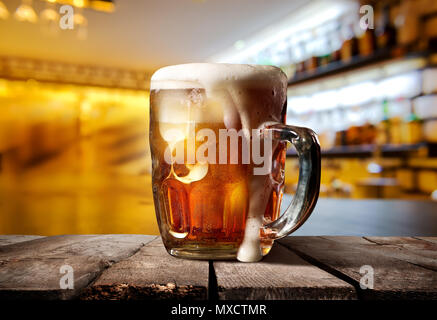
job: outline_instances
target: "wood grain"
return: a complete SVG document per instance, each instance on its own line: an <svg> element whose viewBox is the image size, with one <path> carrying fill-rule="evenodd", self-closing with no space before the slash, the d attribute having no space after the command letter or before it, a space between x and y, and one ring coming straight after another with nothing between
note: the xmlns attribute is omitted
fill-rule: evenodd
<svg viewBox="0 0 437 320"><path fill-rule="evenodd" d="M404 258L407 254L400 249L386 248L371 242L367 244L353 243L341 237L287 237L278 241L306 259L358 287L364 273L360 273L360 267L368 265L374 269L374 289L359 289L359 297L366 299L437 299L437 272L412 263ZM413 259L418 259L417 255L413 255ZM396 255L395 251L402 252Z"/></svg>
<svg viewBox="0 0 437 320"><path fill-rule="evenodd" d="M414 238L422 240L429 242L431 242L437 244L437 237L414 237Z"/></svg>
<svg viewBox="0 0 437 320"><path fill-rule="evenodd" d="M353 286L310 264L299 257L281 245L275 244L271 251L261 262L257 263L225 262L214 262L214 266L218 289L220 299L233 299L237 300L246 299L356 299L356 294Z"/></svg>
<svg viewBox="0 0 437 320"><path fill-rule="evenodd" d="M206 299L208 287L208 270L209 266L208 261L202 261L181 259L170 256L166 251L160 238L158 238L140 249L135 255L114 265L110 268L104 271L97 281L87 288L80 298L86 300L98 300L119 299L126 300L149 299Z"/></svg>
<svg viewBox="0 0 437 320"><path fill-rule="evenodd" d="M9 245L0 247L0 298L11 299L19 298L24 299L34 298L39 299L69 299L76 296L106 268L121 259L127 258L139 250L143 245L156 238L155 236L132 235L68 235L62 236L48 237ZM73 267L74 289L60 289L60 282L63 274L59 269L66 264Z"/></svg>
<svg viewBox="0 0 437 320"><path fill-rule="evenodd" d="M432 270L437 271L437 243L434 243L419 239L408 237L363 237L368 241L372 242L378 246L376 250L380 251L386 255L394 257Z"/></svg>
<svg viewBox="0 0 437 320"><path fill-rule="evenodd" d="M322 236L322 238L346 244L360 243L365 248L370 248L373 253L388 256L409 262L413 264L422 266L422 267L437 271L437 244L436 244L419 239L408 237L364 237L362 238L352 237L358 240L350 240L351 237L335 236Z"/></svg>
<svg viewBox="0 0 437 320"><path fill-rule="evenodd" d="M288 237L278 241L268 256L258 263L242 263L234 261L217 261L209 266L208 261L185 260L172 257L166 251L159 237L138 235L85 235L79 236L68 235L51 237L1 236L5 245L0 245L0 299L67 299L78 298L87 300L102 299L205 299L209 296L226 299L437 299L437 237L353 237L345 236L301 237ZM59 272L62 265L71 265L74 271L74 290L60 289L59 281L63 275ZM374 270L374 289L360 289L360 280L363 276L359 268L369 264Z"/></svg>
<svg viewBox="0 0 437 320"><path fill-rule="evenodd" d="M0 235L0 246L8 245L17 243L22 242L29 241L41 238L44 236L30 235Z"/></svg>

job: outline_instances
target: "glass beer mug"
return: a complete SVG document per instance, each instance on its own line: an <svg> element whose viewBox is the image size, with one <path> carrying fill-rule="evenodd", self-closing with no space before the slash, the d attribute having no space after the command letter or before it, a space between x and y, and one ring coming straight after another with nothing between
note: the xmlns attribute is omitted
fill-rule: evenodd
<svg viewBox="0 0 437 320"><path fill-rule="evenodd" d="M269 66L197 63L164 67L156 72L151 78L150 109L150 141L152 160L152 183L157 220L164 245L170 254L177 257L196 259L236 259L247 262L258 261L269 252L275 240L290 234L302 225L314 209L319 194L320 176L320 149L316 135L310 129L286 125L287 78L280 69ZM284 213L280 213L284 182L284 172L287 142L292 143L297 150L300 165L298 186L292 202Z"/></svg>

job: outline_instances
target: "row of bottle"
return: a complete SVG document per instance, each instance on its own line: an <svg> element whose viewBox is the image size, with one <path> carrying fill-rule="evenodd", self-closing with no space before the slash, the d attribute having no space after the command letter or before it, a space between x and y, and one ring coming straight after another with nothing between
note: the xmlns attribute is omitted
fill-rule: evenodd
<svg viewBox="0 0 437 320"><path fill-rule="evenodd" d="M412 0L404 0L399 2L377 1L372 6L374 13L373 25L369 24L367 29L363 29L363 25L360 24L361 15L348 15L339 19L328 26L323 28L324 32L313 31L313 37L308 39L314 44L302 43L298 44L303 48L292 49L304 52L300 55L304 58L296 63L287 64L282 67L289 77L311 73L331 63L336 62L348 63L355 57L367 57L379 52L389 53L395 56L401 56L407 51L430 48L437 44L437 33L435 26L437 22L437 17L427 14L427 0L418 0L422 2L421 7L413 6ZM436 4L429 4L429 10L435 10ZM366 25L371 20L365 20Z"/></svg>
<svg viewBox="0 0 437 320"><path fill-rule="evenodd" d="M422 128L423 122L411 115L411 119L407 120L399 118L386 119L375 125L368 123L366 123L360 126L350 126L347 130L337 131L335 134L335 139L333 142L333 146L344 146L359 145L376 144L380 145L387 144L392 144L396 145L403 144L415 144L423 141L423 137ZM326 148L326 142L324 146Z"/></svg>
<svg viewBox="0 0 437 320"><path fill-rule="evenodd" d="M407 99L390 102L386 100L381 104L367 105L360 107L344 109L337 109L330 112L318 112L311 114L301 115L298 125L307 126L311 127L318 133L322 148L327 149L338 146L362 145L371 144L414 144L422 142L437 142L437 122L436 118L420 118L413 108L411 101Z"/></svg>

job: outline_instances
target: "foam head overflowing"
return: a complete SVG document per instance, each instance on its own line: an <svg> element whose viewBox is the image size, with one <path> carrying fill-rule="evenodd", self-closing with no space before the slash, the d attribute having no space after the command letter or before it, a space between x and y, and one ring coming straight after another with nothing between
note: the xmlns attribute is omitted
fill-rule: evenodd
<svg viewBox="0 0 437 320"><path fill-rule="evenodd" d="M286 75L278 68L271 66L258 65L236 64L200 63L191 63L164 67L158 70L152 75L151 82L151 90L164 89L176 89L199 88L207 89L222 84L245 85L274 88L279 91L285 89L287 82Z"/></svg>
<svg viewBox="0 0 437 320"><path fill-rule="evenodd" d="M159 111L159 121L166 122L183 122L187 120L202 122L224 122L227 128L234 128L241 127L249 129L259 127L262 123L270 121L280 121L281 112L286 100L287 77L279 68L270 66L229 64L201 63L193 63L164 67L154 73L151 80L151 90L155 91L164 90L174 90L174 96L166 95L168 101L159 104L163 110ZM177 96L178 91L186 95L186 90L191 90L193 105L189 115L187 108L181 108L180 102L186 103L187 100ZM204 108L209 108L208 112Z"/></svg>

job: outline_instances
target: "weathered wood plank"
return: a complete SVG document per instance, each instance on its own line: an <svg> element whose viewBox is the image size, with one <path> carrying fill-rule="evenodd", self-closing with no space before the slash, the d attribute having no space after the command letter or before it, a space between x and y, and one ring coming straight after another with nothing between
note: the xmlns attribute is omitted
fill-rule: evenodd
<svg viewBox="0 0 437 320"><path fill-rule="evenodd" d="M355 245L355 244L360 245L366 245L373 244L367 240L363 237L351 236L320 236L320 238L325 239L333 240L334 241L347 242L347 243Z"/></svg>
<svg viewBox="0 0 437 320"><path fill-rule="evenodd" d="M63 236L47 237L0 247L0 298L7 299L33 298L42 299L68 299L77 296L83 288L90 284L103 270L115 262L130 256L139 250L143 245L156 238L155 236L133 235L67 235ZM61 289L60 284L61 279L65 274L61 273L60 267L67 265L73 267L74 289Z"/></svg>
<svg viewBox="0 0 437 320"><path fill-rule="evenodd" d="M359 290L359 297L373 299L379 298L398 299L437 299L437 272L413 264L393 255L393 248L387 255L388 250L373 243L366 244L350 243L346 240L341 241L340 237L334 237L330 239L319 237L287 237L278 241L303 257L328 271L345 279L357 287L365 273L360 273L360 267L367 265L372 267L374 271L374 289Z"/></svg>
<svg viewBox="0 0 437 320"><path fill-rule="evenodd" d="M426 250L437 251L437 243L430 241L425 241L428 239L433 239L426 237L422 238L408 237L386 237L365 236L363 239L379 245L389 245L398 246L406 249L417 250Z"/></svg>
<svg viewBox="0 0 437 320"><path fill-rule="evenodd" d="M359 243L362 247L371 249L373 254L379 254L398 259L436 271L437 271L437 245L432 243L421 240L408 237L366 237L360 238L356 237L357 240L351 241L349 237L335 236L323 236L322 238L346 244Z"/></svg>
<svg viewBox="0 0 437 320"><path fill-rule="evenodd" d="M245 263L229 261L230 262L214 262L214 266L218 289L220 299L317 299L357 299L356 292L353 286L310 264L299 257L294 253L279 244L275 244L270 253L260 263Z"/></svg>
<svg viewBox="0 0 437 320"><path fill-rule="evenodd" d="M29 241L41 238L43 238L43 236L33 235L0 235L0 246L10 245L13 244L21 242Z"/></svg>
<svg viewBox="0 0 437 320"><path fill-rule="evenodd" d="M414 237L414 238L422 240L429 242L431 242L437 244L437 237Z"/></svg>
<svg viewBox="0 0 437 320"><path fill-rule="evenodd" d="M84 291L80 298L85 300L130 299L134 300L145 299L206 299L208 287L208 272L209 266L208 261L202 261L181 259L170 256L166 251L160 238L158 238L143 247L134 255L127 259L115 264L110 268L104 271L97 281Z"/></svg>
<svg viewBox="0 0 437 320"><path fill-rule="evenodd" d="M364 237L365 239L382 247L378 249L389 255L409 262L418 265L437 271L437 243L429 242L424 240L407 237Z"/></svg>

